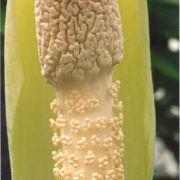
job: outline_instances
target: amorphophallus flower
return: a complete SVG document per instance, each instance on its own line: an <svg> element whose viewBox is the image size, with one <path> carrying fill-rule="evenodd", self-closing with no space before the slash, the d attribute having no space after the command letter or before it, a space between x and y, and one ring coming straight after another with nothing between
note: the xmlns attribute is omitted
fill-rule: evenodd
<svg viewBox="0 0 180 180"><path fill-rule="evenodd" d="M67 76L69 69L77 70L78 72L70 74L76 78L80 79L97 73L98 67L96 65L95 71L87 73L88 66L91 65L94 56L99 56L99 65L107 70L111 65L108 61L104 61L108 55L105 50L102 54L103 49L105 45L100 43L101 37L105 31L101 31L97 20L96 26L101 34L97 41L93 36L87 36L88 45L82 43L82 48L87 46L87 49L93 48L95 43L99 43L102 51L99 50L97 54L93 54L99 49L92 50L87 56L90 64L86 64L86 61L73 67L69 61L74 62L71 53L67 54L65 49L60 49L59 47L67 48L65 44L56 47L65 52L61 57L65 63L60 63L56 69L56 76L53 69L49 69L44 60L49 59L48 63L54 63L50 60L56 59L57 54L53 54L53 59L43 46L43 37L39 42L42 73L51 83L56 90L57 100L53 102L52 108L58 115L56 120L50 119L52 130L56 131L57 128L61 128L62 137L56 134L52 137L55 145L61 144L68 147L69 149L62 148L68 157L60 152L60 147L58 147L58 157L64 167L70 167L73 178L96 179L100 178L103 173L108 174L104 177L109 180L114 177L112 172L113 160L117 160L118 164L123 164L125 172L123 174L127 180L149 180L152 178L153 146L155 125L154 122L154 111L151 76L150 65L147 8L146 1L142 0L124 1L118 0L119 6L118 12L114 12L117 18L120 12L121 19L121 23L124 39L124 57L122 63L116 66L113 75L113 81L120 80L122 85L120 92L118 91L119 83L111 84L111 77L97 75L96 81L91 82L91 78L86 79L86 86L78 85L72 81L69 84L69 77L65 77L64 84L60 82L59 77L63 75ZM49 127L48 118L52 117L48 104L50 103L54 96L53 89L43 81L40 72L37 49L38 44L35 35L35 23L34 0L25 1L21 0L9 0L7 6L5 34L5 58L6 100L7 124L12 176L13 180L35 180L54 179L52 171L54 164L56 165L54 174L58 180L59 174L56 172L58 165L51 160L51 151L53 151L53 158L57 161L57 155L51 142L52 133ZM110 127L119 122L116 117L112 115L113 102L115 110L121 111L122 105L118 101L116 96L118 92L123 103L124 122L123 127L125 148L123 161L119 161L119 157L108 159L115 155L105 153L107 147L112 151L117 150L117 155L121 147L116 149L111 147L111 131ZM112 43L110 49L118 53L113 56L111 63L120 60L122 55L121 46L116 46ZM74 49L76 45L73 41L73 36L68 44L69 51L80 58ZM103 8L99 5L93 7L100 21ZM93 177L84 178L83 167L88 168L88 172L93 173ZM78 42L83 41L83 32L80 28L77 32ZM123 136L115 132L114 137L117 141L123 137ZM39 26L39 21L35 21L41 32L46 33L40 29L46 25L46 21L42 26ZM93 13L91 13L87 26L92 24ZM80 8L86 2L91 2L78 0L72 2L80 2ZM117 28L113 28L113 33L120 28L120 24L116 23ZM108 31L107 38L103 37L103 42L111 43L108 40ZM37 10L36 15L41 16L41 11ZM63 33L60 33L58 38L63 39ZM117 36L116 40L121 39L119 42L122 42L121 36ZM56 33L60 31L55 28L52 31ZM68 8L78 8L78 6L74 5ZM115 19L114 17L109 24L114 23ZM82 153L84 147L86 149L81 159ZM53 7L48 11L53 14ZM62 170L60 176L67 172ZM107 1L116 4L115 0ZM91 10L86 7L85 13ZM47 34L40 34L39 39L43 35L48 36ZM86 70L84 75L82 71L84 67ZM67 129L71 134L67 137ZM94 171L94 161L97 172ZM62 129L66 126L69 126L66 130ZM81 67L80 70L75 68L77 66ZM85 16L80 16L82 21ZM72 143L76 140L76 146ZM120 180L120 176L116 176L118 180ZM60 16L55 13L54 17ZM81 136L77 135L80 130ZM76 171L73 169L81 167ZM94 4L97 1L90 1ZM41 6L43 1L39 1ZM77 11L72 11L75 15ZM48 13L43 16L48 17ZM86 24L82 28L86 29ZM97 30L92 28L92 32ZM84 50L84 54L89 53ZM96 133L100 131L100 136ZM115 47L119 48L118 52ZM108 92L109 96L104 92ZM65 115L61 113L65 111ZM110 163L107 168L107 163ZM66 43L67 39L63 41Z"/></svg>
<svg viewBox="0 0 180 180"><path fill-rule="evenodd" d="M123 119L122 108L122 102L118 100L118 89L120 86L120 80L112 84L112 68L123 58L123 37L121 27L120 15L117 0L107 1L75 0L69 1L65 0L59 1L54 0L48 1L36 0L35 8L36 32L38 43L38 50L42 74L50 84L54 87L57 98L51 103L51 108L58 116L54 119L50 118L50 125L53 131L52 142L56 149L52 152L53 160L55 161L53 171L56 180L66 180L70 179L79 180L100 180L105 179L107 180L114 179L124 180L124 168L122 160L124 150L122 126Z"/></svg>

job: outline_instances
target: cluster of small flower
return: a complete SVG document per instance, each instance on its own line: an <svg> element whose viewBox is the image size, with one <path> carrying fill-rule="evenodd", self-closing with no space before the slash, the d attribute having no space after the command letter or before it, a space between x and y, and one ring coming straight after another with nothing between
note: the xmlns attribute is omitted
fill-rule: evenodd
<svg viewBox="0 0 180 180"><path fill-rule="evenodd" d="M50 107L50 108L53 112L54 113L56 114L61 111L61 107L57 100L58 99L55 99L51 102Z"/></svg>
<svg viewBox="0 0 180 180"><path fill-rule="evenodd" d="M114 142L112 138L110 137L105 138L104 140L99 137L98 136L94 134L94 136L93 134L90 138L90 142L87 141L89 140L85 137L82 137L81 139L77 141L77 146L76 146L78 150L81 150L86 149L87 145L88 147L93 146L91 147L95 146L99 148L102 147L103 147L107 150L109 151L109 150L111 151L112 150L114 146Z"/></svg>
<svg viewBox="0 0 180 180"><path fill-rule="evenodd" d="M74 167L77 168L79 163L78 158L75 154L70 154L69 157L63 153L59 150L60 151L53 151L52 153L52 157L55 162L56 160L55 168L59 167L66 161ZM121 170L122 168L123 167L121 163L122 151L118 149L114 149L114 150L109 156L105 156L101 157L98 161L98 167L104 169L108 164L110 159L112 159L116 167L120 165L121 165ZM87 164L91 164L95 162L95 156L93 152L92 151L88 151L86 157L85 155L85 159L84 163Z"/></svg>
<svg viewBox="0 0 180 180"><path fill-rule="evenodd" d="M77 168L78 166L78 162L79 164L78 159L74 154L71 154L69 157L69 161L68 159L69 165L70 163L73 167Z"/></svg>
<svg viewBox="0 0 180 180"><path fill-rule="evenodd" d="M112 85L108 90L108 92L112 98L116 100L116 102L119 101L118 98L118 92L120 88L120 82L118 79L116 82L112 84Z"/></svg>
<svg viewBox="0 0 180 180"><path fill-rule="evenodd" d="M57 119L55 120L51 118L50 121L50 125L54 132L60 129L61 128L65 128L69 126L70 126L70 131L74 133L77 133L81 131L86 132L92 129L96 129L101 131L107 128L108 127L112 127L115 132L119 130L119 128L122 124L123 120L123 114L121 113L120 112L118 116L119 117L115 116L111 118L108 118L104 116L98 117L94 119L90 119L89 117L85 117L82 123L81 124L83 125L80 125L79 121L75 119L70 120L69 125L67 119L62 115L64 114L59 113Z"/></svg>
<svg viewBox="0 0 180 180"><path fill-rule="evenodd" d="M61 137L59 136L57 132L54 132L54 134L52 138L52 141L54 146L58 146L59 145L61 141Z"/></svg>
<svg viewBox="0 0 180 180"><path fill-rule="evenodd" d="M121 163L121 159L122 155L120 151L118 150L120 149L114 149L113 152L112 159L115 165L115 166L119 166Z"/></svg>
<svg viewBox="0 0 180 180"><path fill-rule="evenodd" d="M84 180L85 179L85 175L83 170L82 169L77 172L75 174L74 180Z"/></svg>
<svg viewBox="0 0 180 180"><path fill-rule="evenodd" d="M111 118L107 118L104 116L100 117L98 117L94 119L91 119L87 117L83 120L81 127L79 122L78 124L78 121L72 120L74 121L70 121L73 123L70 123L71 131L72 132L77 133L81 131L83 132L87 132L91 130L95 130L102 131L106 129L106 128L110 128L112 127L114 131L120 130L119 129L120 125L122 124L122 120L121 120L117 117L115 116Z"/></svg>
<svg viewBox="0 0 180 180"><path fill-rule="evenodd" d="M56 163L55 162L55 167L59 167L60 166L65 162L67 158L65 154L64 154L60 151L53 151L52 154L52 158Z"/></svg>
<svg viewBox="0 0 180 180"><path fill-rule="evenodd" d="M100 139L101 138L97 137L97 135L92 135L91 138L91 145L94 146L100 146Z"/></svg>
<svg viewBox="0 0 180 180"><path fill-rule="evenodd" d="M66 180L71 180L72 179L72 175L69 171L64 168L62 168L61 167L60 172L61 179Z"/></svg>
<svg viewBox="0 0 180 180"><path fill-rule="evenodd" d="M56 168L56 166L53 170L54 175L57 180L63 179L64 180L72 180L72 175L67 169L63 168Z"/></svg>
<svg viewBox="0 0 180 180"><path fill-rule="evenodd" d="M69 113L76 113L82 115L88 112L92 112L93 111L98 107L99 107L99 100L95 98L90 98L86 100L83 98L79 91L75 90L74 90L68 98L68 99L65 100L64 104L65 108L68 112Z"/></svg>
<svg viewBox="0 0 180 180"><path fill-rule="evenodd" d="M57 146L62 145L62 148L75 148L80 154L83 153L83 162L87 167L92 164L98 168L100 172L96 172L92 173L91 180L124 180L124 168L122 164L122 159L124 151L124 146L123 141L124 137L122 129L123 119L122 107L122 102L118 101L118 89L120 85L119 81L112 85L111 89L110 94L113 100L113 109L117 116L110 117L102 116L92 118L85 116L82 122L76 117L72 119L65 118L63 114L65 108L68 109L69 113L78 113L75 115L81 115L84 113L89 112L94 110L93 108L99 106L99 99L97 102L95 98L84 100L81 95L78 91L73 91L69 98L65 100L64 105L60 107L55 99L51 105L53 111L57 113L57 120L50 119L50 123L51 127L54 132L54 135L52 139L54 145ZM54 169L54 174L64 180L84 180L86 172L81 168L81 162L80 164L79 154L74 153L70 154L65 154L59 151L53 151L52 155L55 162ZM67 163L73 167L78 169L76 173L69 173L69 169L65 169ZM107 137L100 136L107 130L112 134ZM69 133L60 135L60 129L66 128L65 132L71 132ZM109 164L112 164L113 162L114 169L110 169ZM104 153L100 156L98 155L97 150ZM87 110L87 107L92 110ZM58 108L63 108L59 111ZM96 106L93 105L94 102ZM73 137L75 137L74 142Z"/></svg>
<svg viewBox="0 0 180 180"><path fill-rule="evenodd" d="M100 169L106 170L106 168L112 159L115 166L115 169L109 170L107 174L104 176L100 174L96 173L93 173L92 176L92 180L103 180L105 179L110 180L108 179L115 180L123 180L124 176L124 168L121 161L122 153L121 149L114 149L110 156L104 156L100 158L99 159L97 162L99 164L97 164ZM56 161L56 162L54 166L54 173L55 177L59 177L59 176L64 179L68 179L71 180L71 179L70 173L64 168L60 169L66 160L66 162L67 162L75 168L77 168L79 163L78 158L75 154L72 154L68 157L59 150L58 152L54 151L52 152L53 160ZM84 163L87 165L91 164L95 162L96 158L93 152L94 151L88 151L84 159ZM80 169L80 171L76 173L74 179L84 180L84 174Z"/></svg>
<svg viewBox="0 0 180 180"><path fill-rule="evenodd" d="M118 129L122 124L122 119L121 119L116 116L114 116L113 118L112 116L113 128L117 127Z"/></svg>
<svg viewBox="0 0 180 180"><path fill-rule="evenodd" d="M100 174L96 172L95 171L92 175L92 180L123 180L124 178L124 168L122 167L120 168L115 168L110 170L104 175ZM66 180L85 180L85 175L84 170L81 169L74 174L74 178L72 178L72 174L65 168L55 168L53 169L54 173L54 174L57 180L61 180L59 179Z"/></svg>
<svg viewBox="0 0 180 180"><path fill-rule="evenodd" d="M50 126L54 132L56 132L59 126L58 125L56 121L57 120L55 120L51 118L50 117L49 123L50 121Z"/></svg>
<svg viewBox="0 0 180 180"><path fill-rule="evenodd" d="M84 159L84 162L86 165L94 163L95 159L95 156L93 152L92 151L88 151L87 154Z"/></svg>
<svg viewBox="0 0 180 180"><path fill-rule="evenodd" d="M116 175L118 180L124 180L124 166L122 164L118 167L120 168L115 168Z"/></svg>
<svg viewBox="0 0 180 180"><path fill-rule="evenodd" d="M107 118L104 116L100 117L97 117L95 120L95 127L100 130L102 130L106 128L106 122Z"/></svg>
<svg viewBox="0 0 180 180"><path fill-rule="evenodd" d="M102 131L103 130L107 127L107 118L104 116L100 117L98 117L94 119L91 119L87 117L85 118L82 124L82 131L85 131L86 132L94 129Z"/></svg>
<svg viewBox="0 0 180 180"><path fill-rule="evenodd" d="M93 125L93 121L89 118L87 117L83 120L82 125L82 130L86 132L90 130Z"/></svg>
<svg viewBox="0 0 180 180"><path fill-rule="evenodd" d="M70 131L74 133L78 133L80 130L80 124L77 120L73 119L70 121L70 128L71 126Z"/></svg>
<svg viewBox="0 0 180 180"><path fill-rule="evenodd" d="M48 121L50 121L50 127L51 127L53 131L57 132L60 128L64 128L67 127L67 121L63 116L62 114L59 114L56 120L52 119L52 118Z"/></svg>
<svg viewBox="0 0 180 180"><path fill-rule="evenodd" d="M106 175L105 178L105 179L110 180L124 180L124 167L123 169L119 168L116 168L109 170Z"/></svg>
<svg viewBox="0 0 180 180"><path fill-rule="evenodd" d="M86 132L93 129L100 130L100 131L104 130L109 127L112 127L114 130L115 131L119 130L119 127L122 123L122 117L121 119L115 116L111 118L107 118L104 116L98 117L94 119L91 119L87 117L86 116L80 126L80 124L79 121L75 119L71 119L68 125L68 122L65 117L61 114L59 114L57 119L55 120L51 118L50 121L50 125L54 132L60 129L61 128L65 128L69 126L70 126L70 131L73 133L79 133L80 131L85 132Z"/></svg>
<svg viewBox="0 0 180 180"><path fill-rule="evenodd" d="M116 81L108 91L113 100L113 106L114 110L117 114L117 117L113 117L113 123L112 136L114 144L115 149L111 153L109 150L109 156L113 161L114 164L116 168L115 176L112 174L114 174L113 171L109 173L108 179L112 179L112 180L117 179L120 180L124 180L124 168L122 163L122 159L124 152L124 145L123 141L124 139L124 135L122 129L123 119L123 115L122 111L123 109L123 105L121 101L119 101L118 96L118 91L120 87L120 81ZM113 179L113 175L115 178Z"/></svg>
<svg viewBox="0 0 180 180"><path fill-rule="evenodd" d="M82 137L81 139L77 141L77 146L76 146L78 150L82 150L86 148L88 144L87 141L86 137Z"/></svg>
<svg viewBox="0 0 180 180"><path fill-rule="evenodd" d="M115 116L111 118L108 118L104 116L100 116L102 117L98 117L94 119L91 119L87 117L83 120L82 125L80 128L81 128L83 132L84 131L86 132L90 130L97 130L101 131L107 129L105 128L109 128L118 129L121 124L122 124L122 119L120 120L121 119Z"/></svg>
<svg viewBox="0 0 180 180"><path fill-rule="evenodd" d="M117 178L116 173L114 169L113 169L111 170L110 170L107 172L106 179L111 180L117 180Z"/></svg>
<svg viewBox="0 0 180 180"><path fill-rule="evenodd" d="M117 101L117 99L114 99L114 101L113 108L119 112L121 112L123 108L123 104L122 101Z"/></svg>
<svg viewBox="0 0 180 180"><path fill-rule="evenodd" d="M56 124L57 122L58 129L61 128L67 127L67 119L62 115L64 114L58 114L58 116L56 120Z"/></svg>
<svg viewBox="0 0 180 180"><path fill-rule="evenodd" d="M72 145L72 140L68 137L70 136L62 136L60 137L61 143L64 147L68 147Z"/></svg>
<svg viewBox="0 0 180 180"><path fill-rule="evenodd" d="M54 132L54 134L52 138L52 141L54 146L63 145L64 147L68 147L72 145L72 140L68 137L70 136L59 136L57 132Z"/></svg>
<svg viewBox="0 0 180 180"><path fill-rule="evenodd" d="M112 136L115 141L116 142L121 143L123 141L124 137L124 136L123 132L121 128L120 128L117 130L112 132Z"/></svg>
<svg viewBox="0 0 180 180"><path fill-rule="evenodd" d="M109 160L107 156L104 156L100 158L98 162L98 167L104 169L106 168L109 162Z"/></svg>
<svg viewBox="0 0 180 180"><path fill-rule="evenodd" d="M92 180L104 180L104 177L100 174L96 172L92 174Z"/></svg>
<svg viewBox="0 0 180 180"><path fill-rule="evenodd" d="M112 84L112 85L108 90L109 95L112 97L114 105L113 103L113 107L115 111L116 110L120 113L121 113L123 108L123 104L121 100L120 102L118 98L118 93L120 86L120 82L118 79L116 82ZM122 114L121 115L122 117Z"/></svg>
<svg viewBox="0 0 180 180"><path fill-rule="evenodd" d="M112 150L114 143L113 144L113 139L110 137L109 137L104 140L104 144L103 144L106 149L108 150Z"/></svg>

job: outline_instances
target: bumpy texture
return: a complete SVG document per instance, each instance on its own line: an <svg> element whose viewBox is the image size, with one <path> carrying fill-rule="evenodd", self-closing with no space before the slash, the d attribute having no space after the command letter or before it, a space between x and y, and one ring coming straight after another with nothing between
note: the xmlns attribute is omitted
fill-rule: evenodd
<svg viewBox="0 0 180 180"><path fill-rule="evenodd" d="M35 10L36 18L36 27L41 66L42 73L50 83L55 84L62 78L72 78L80 80L86 77L95 76L104 71L109 70L122 59L123 51L123 39L121 29L119 10L116 0L36 0Z"/></svg>
<svg viewBox="0 0 180 180"><path fill-rule="evenodd" d="M51 153L55 162L53 170L56 180L124 180L124 168L122 163L122 159L124 148L122 126L123 119L122 108L122 103L118 99L118 90L121 82L111 83L111 73L113 66L121 60L123 55L123 40L118 5L116 0L36 0L35 10L36 16L36 28L41 66L43 76L55 87L57 98L51 103L51 108L57 117L50 120L50 124L53 131L52 143L57 149Z"/></svg>
<svg viewBox="0 0 180 180"><path fill-rule="evenodd" d="M54 134L52 138L52 141L57 150L52 152L53 160L55 161L54 168L54 173L56 180L124 180L124 168L122 163L122 159L124 150L122 126L123 120L122 107L122 102L118 100L118 90L120 86L120 82L118 81L106 90L107 96L113 101L113 109L115 116L97 115L96 111L99 111L100 106L104 106L98 99L82 97L82 94L77 90L73 90L67 99L61 102L56 99L51 103L51 108L56 115L57 113L57 119L50 119L50 125ZM95 116L89 116L94 113ZM71 114L73 118L69 118Z"/></svg>

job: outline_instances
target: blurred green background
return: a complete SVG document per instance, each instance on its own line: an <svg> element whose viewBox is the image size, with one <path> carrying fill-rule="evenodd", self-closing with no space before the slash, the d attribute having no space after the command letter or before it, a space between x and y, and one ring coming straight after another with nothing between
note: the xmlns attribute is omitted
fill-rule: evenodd
<svg viewBox="0 0 180 180"><path fill-rule="evenodd" d="M178 0L148 0L150 30L151 50L152 67L154 88L156 110L157 128L157 134L155 151L154 174L154 180L179 180L178 170L179 171L179 123L179 89L178 85L179 81L179 15L179 4ZM4 44L4 24L5 18L6 0L1 0L1 24L0 28L1 36L1 75L2 79L1 86L2 110L2 124L1 129L2 145L1 149L2 155L2 159L1 163L2 167L1 180L10 180L10 175L9 160L7 142L5 118L4 97Z"/></svg>

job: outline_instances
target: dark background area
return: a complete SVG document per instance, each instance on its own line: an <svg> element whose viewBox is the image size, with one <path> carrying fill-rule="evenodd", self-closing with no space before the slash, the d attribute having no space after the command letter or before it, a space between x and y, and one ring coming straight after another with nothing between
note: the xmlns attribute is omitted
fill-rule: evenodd
<svg viewBox="0 0 180 180"><path fill-rule="evenodd" d="M4 30L5 14L6 4L6 0L1 0L1 10L0 8L1 14L1 18L0 29L1 37L0 41L1 45L0 51L1 61L1 179L4 180L11 180L10 164L9 157L8 147L7 138L6 119L5 114L5 100L4 83Z"/></svg>
<svg viewBox="0 0 180 180"><path fill-rule="evenodd" d="M178 86L179 80L179 20L179 7L178 0L148 0L150 28L151 50L152 67L154 88L155 101L156 111L157 138L156 139L154 173L154 180L178 180L179 178L178 172L179 166L179 96L179 90ZM8 151L6 127L5 108L4 85L4 26L6 2L5 0L1 0L1 24L0 28L1 38L1 78L1 107L1 155L1 180L11 180L10 168Z"/></svg>

